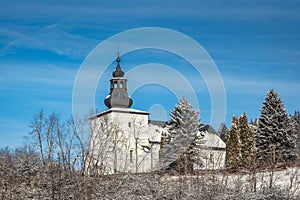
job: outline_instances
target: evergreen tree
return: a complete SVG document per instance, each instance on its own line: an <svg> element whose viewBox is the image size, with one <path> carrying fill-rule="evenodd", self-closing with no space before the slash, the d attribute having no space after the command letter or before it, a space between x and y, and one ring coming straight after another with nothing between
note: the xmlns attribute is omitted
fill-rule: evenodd
<svg viewBox="0 0 300 200"><path fill-rule="evenodd" d="M229 169L235 170L239 168L241 161L241 144L239 132L239 122L238 118L234 116L232 119L232 123L230 129L227 133L226 138L226 167Z"/></svg>
<svg viewBox="0 0 300 200"><path fill-rule="evenodd" d="M221 139L222 141L226 143L226 134L228 131L228 129L224 123L221 123L221 124L217 132L217 133Z"/></svg>
<svg viewBox="0 0 300 200"><path fill-rule="evenodd" d="M181 98L179 102L170 113L170 120L167 124L168 136L163 138L165 147L167 143L172 148L176 148L177 156L177 161L172 163L171 168L175 168L180 171L184 172L193 170L193 163L196 159L197 155L199 151L197 144L202 135L197 135L199 128L199 121L200 123L199 115L199 111L193 109L191 104L184 98Z"/></svg>
<svg viewBox="0 0 300 200"><path fill-rule="evenodd" d="M298 155L300 155L300 115L299 110L296 115L296 119L295 132L297 139L297 143L296 143L298 150Z"/></svg>
<svg viewBox="0 0 300 200"><path fill-rule="evenodd" d="M300 155L300 115L299 111L295 111L294 115L292 116L294 129L294 133L296 138L297 154Z"/></svg>
<svg viewBox="0 0 300 200"><path fill-rule="evenodd" d="M262 107L257 130L255 137L256 148L257 152L257 160L259 165L265 166L267 165L276 166L276 163L282 162L286 162L294 160L296 156L295 150L296 146L295 138L293 132L293 127L290 119L285 109L282 101L277 94L272 88L267 95L264 102Z"/></svg>
<svg viewBox="0 0 300 200"><path fill-rule="evenodd" d="M241 145L241 154L242 160L241 165L246 169L250 169L251 165L252 167L254 163L255 153L254 134L254 129L250 127L248 123L248 119L246 113L244 113L239 119L239 126L238 124L240 137Z"/></svg>

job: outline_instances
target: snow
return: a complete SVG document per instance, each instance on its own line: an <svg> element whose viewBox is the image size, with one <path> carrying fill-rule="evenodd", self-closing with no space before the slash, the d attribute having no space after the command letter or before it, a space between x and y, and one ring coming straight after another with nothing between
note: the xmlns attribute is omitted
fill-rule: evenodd
<svg viewBox="0 0 300 200"><path fill-rule="evenodd" d="M203 138L204 143L200 146L207 147L211 147L226 148L226 144L221 140L219 136L213 133L212 133L205 131L204 133L203 131L204 139Z"/></svg>
<svg viewBox="0 0 300 200"><path fill-rule="evenodd" d="M297 167L293 167L282 170L274 171L268 171L258 172L255 174L239 173L231 174L219 172L207 172L199 173L199 175L176 176L163 176L159 181L166 184L172 182L179 182L183 177L185 181L191 181L197 179L203 180L207 185L215 185L223 188L223 195L224 195L221 199L232 199L230 198L226 198L225 195L230 195L230 191L237 193L233 195L238 195L238 193L244 193L247 199L262 199L258 197L261 197L265 198L267 196L263 196L267 190L273 191L277 191L279 194L283 191L289 195L289 199L295 199L292 197L300 197L300 169ZM271 179L273 180L271 186L270 183ZM253 186L256 184L255 191ZM278 194L273 194L275 196Z"/></svg>

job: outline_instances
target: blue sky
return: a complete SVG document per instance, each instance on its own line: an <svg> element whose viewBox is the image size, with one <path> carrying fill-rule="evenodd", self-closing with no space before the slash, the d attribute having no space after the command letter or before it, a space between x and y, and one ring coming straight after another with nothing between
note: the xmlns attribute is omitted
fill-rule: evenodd
<svg viewBox="0 0 300 200"><path fill-rule="evenodd" d="M160 1L156 0L148 1L62 1L15 1L1 0L0 6L0 147L21 145L30 130L28 126L34 113L42 109L47 113L55 112L60 113L63 118L68 118L72 113L72 91L77 72L81 64L90 51L102 41L116 34L129 29L141 27L162 27L172 29L186 34L203 46L215 62L223 78L227 97L227 107L226 124L230 125L231 117L246 112L250 118L258 118L262 103L269 89L274 88L280 95L289 113L299 110L300 86L300 2L296 0L285 1L281 0L264 1L260 0L246 1L203 1L199 0L191 1ZM198 84L196 91L201 112L201 118L204 123L208 123L210 118L210 99L209 94L202 79L194 73L190 66L179 58L166 52L149 50L128 53L122 57L122 67L126 72L138 65L154 62L165 64L176 69L180 67L182 74L190 80L192 85ZM167 114L177 101L168 89L155 85L147 85L134 92L132 96L134 100L134 108L149 110L153 104L161 104ZM103 100L108 93L108 82L111 77L111 72L115 66L113 62L105 74L101 78L96 93L96 106L99 111L105 109Z"/></svg>

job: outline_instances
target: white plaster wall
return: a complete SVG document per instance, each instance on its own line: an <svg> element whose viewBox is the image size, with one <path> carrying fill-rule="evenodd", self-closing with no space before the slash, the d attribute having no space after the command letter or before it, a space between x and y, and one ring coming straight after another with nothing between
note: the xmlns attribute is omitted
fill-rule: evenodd
<svg viewBox="0 0 300 200"><path fill-rule="evenodd" d="M226 144L222 141L218 135L206 131L201 133L205 134L204 135L204 143L201 145L202 147L200 151L200 156L202 159L204 163L204 167L201 169L212 169L210 170L219 169L224 169L225 167L225 162L226 152L225 147L226 149Z"/></svg>
<svg viewBox="0 0 300 200"><path fill-rule="evenodd" d="M159 149L160 145L154 144L150 144L148 139L153 139L153 137L160 138L160 136L152 136L159 133L152 133L158 129L149 128L148 121L148 115L143 114L112 112L105 115L98 117L92 119L92 130L97 130L97 126L99 126L101 121L104 117L108 117L109 123L116 123L121 131L120 135L121 135L124 140L117 145L118 147L116 155L112 148L110 148L110 152L107 153L106 160L105 164L107 169L107 173L113 173L113 169L117 166L118 172L136 172L136 167L138 164L138 172L145 172L150 171L154 169L158 166L159 158ZM102 147L94 144L101 144L101 142L91 142L91 148L98 149ZM142 146L146 146L150 148L150 150L145 152ZM138 162L136 165L136 141L137 143L137 158ZM92 131L92 138L96 138L95 134L98 133ZM98 157L96 152L94 149L94 157ZM115 162L115 157L117 157L117 165ZM99 136L97 140L101 139ZM111 146L113 144L111 141Z"/></svg>
<svg viewBox="0 0 300 200"><path fill-rule="evenodd" d="M207 169L211 170L224 169L225 167L225 161L226 151L224 150L217 150L201 149L201 156L203 160L204 164L204 167L201 169Z"/></svg>

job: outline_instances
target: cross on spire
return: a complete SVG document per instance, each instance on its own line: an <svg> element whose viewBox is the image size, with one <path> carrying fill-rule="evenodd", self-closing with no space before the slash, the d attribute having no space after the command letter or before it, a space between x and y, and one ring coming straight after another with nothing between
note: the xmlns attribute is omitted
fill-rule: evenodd
<svg viewBox="0 0 300 200"><path fill-rule="evenodd" d="M124 73L121 68L120 64L120 60L121 62L119 51L117 54L118 56L116 60L117 62L117 66L114 72L113 73L113 77L124 77Z"/></svg>

